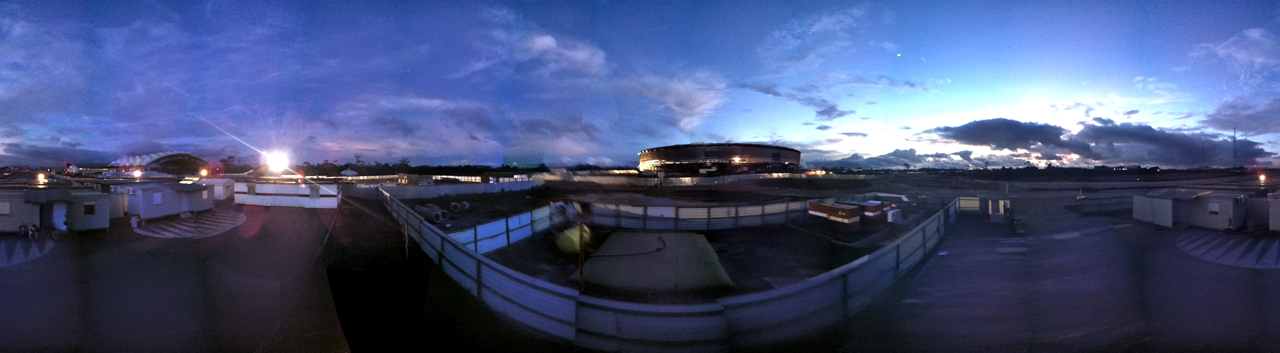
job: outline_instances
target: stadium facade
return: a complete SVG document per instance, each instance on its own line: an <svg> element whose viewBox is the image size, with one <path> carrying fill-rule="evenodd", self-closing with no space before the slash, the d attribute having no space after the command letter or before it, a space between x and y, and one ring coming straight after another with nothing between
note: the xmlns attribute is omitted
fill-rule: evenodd
<svg viewBox="0 0 1280 353"><path fill-rule="evenodd" d="M688 174L713 174L779 172L795 171L801 162L801 151L791 148L771 145L740 143L708 143L706 144L690 144L666 146L647 149L639 151L640 171L649 171Z"/></svg>

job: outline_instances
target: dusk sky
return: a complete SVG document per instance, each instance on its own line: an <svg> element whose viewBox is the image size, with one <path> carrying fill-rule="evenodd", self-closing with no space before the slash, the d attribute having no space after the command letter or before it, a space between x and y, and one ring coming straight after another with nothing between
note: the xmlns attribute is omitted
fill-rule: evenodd
<svg viewBox="0 0 1280 353"><path fill-rule="evenodd" d="M174 150L214 160L231 155L256 159L255 149L289 151L295 161L352 160L357 152L369 161L393 162L407 156L413 164L487 164L518 163L636 165L638 150L664 145L703 142L760 142L799 148L809 166L912 167L1022 166L1026 160L1060 165L1137 164L1170 167L1249 165L1277 166L1280 136L1280 6L1273 2L1184 1L1081 2L1057 6L1036 1L950 2L704 2L598 1L315 3L101 1L0 3L0 165L102 164L124 156ZM1232 130L1240 137L1232 161Z"/></svg>

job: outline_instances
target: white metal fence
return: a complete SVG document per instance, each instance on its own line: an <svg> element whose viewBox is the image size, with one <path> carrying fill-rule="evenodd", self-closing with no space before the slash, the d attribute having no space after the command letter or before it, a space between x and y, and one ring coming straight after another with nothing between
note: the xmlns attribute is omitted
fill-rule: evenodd
<svg viewBox="0 0 1280 353"><path fill-rule="evenodd" d="M366 199L376 199L381 198L380 192L390 193L394 198L401 199L415 198L422 199L438 197L444 195L451 195L477 193L487 193L526 190L537 186L538 182L531 180L523 181L496 183L486 183L458 184L410 186L384 185L371 188L361 187L357 184L342 184L344 197L352 197Z"/></svg>
<svg viewBox="0 0 1280 353"><path fill-rule="evenodd" d="M551 205L539 208L507 218L484 224L479 225L473 228L448 234L450 238L459 241L462 246L471 248L475 252L482 254L501 248L540 232L546 231L569 219L562 213L553 211L558 207L563 206L564 202L553 202Z"/></svg>
<svg viewBox="0 0 1280 353"><path fill-rule="evenodd" d="M606 185L664 186L689 186L712 185L742 181L753 180L787 178L804 179L827 179L858 180L877 179L883 176L871 174L810 175L795 173L761 173L759 174L740 174L710 177L666 177L662 178L652 177L622 176L585 176L554 174L541 174L532 176L535 180L546 181L585 182Z"/></svg>
<svg viewBox="0 0 1280 353"><path fill-rule="evenodd" d="M401 224L407 236L413 237L427 254L455 281L494 310L533 329L584 347L609 351L673 350L686 351L720 351L782 342L807 335L832 325L861 311L879 294L924 259L925 255L937 247L957 214L958 203L954 199L941 210L876 252L821 275L778 289L744 295L720 298L711 303L680 305L631 303L592 297L509 269L480 255L476 246L469 247L433 227L386 191L381 191L382 197L388 209ZM678 219L678 210L667 213ZM710 217L711 208L704 208Z"/></svg>
<svg viewBox="0 0 1280 353"><path fill-rule="evenodd" d="M808 201L797 201L762 205L715 207L642 206L603 204L590 204L591 217L589 223L593 225L633 229L662 230L708 230L783 223L806 215Z"/></svg>

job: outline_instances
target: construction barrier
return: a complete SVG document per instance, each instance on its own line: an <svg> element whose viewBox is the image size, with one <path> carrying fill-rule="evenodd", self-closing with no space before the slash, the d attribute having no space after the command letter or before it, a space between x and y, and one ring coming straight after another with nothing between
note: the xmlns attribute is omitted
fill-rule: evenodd
<svg viewBox="0 0 1280 353"><path fill-rule="evenodd" d="M475 246L470 247L437 229L383 190L382 198L389 211L401 224L405 234L418 242L425 253L466 290L497 312L532 329L583 347L607 351L720 351L779 343L809 335L838 323L865 309L873 299L922 261L928 253L937 248L956 216L958 202L954 199L941 210L900 236L895 241L871 254L823 274L774 290L721 298L709 303L677 305L622 302L583 295L576 290L549 283L504 267L480 255ZM706 217L735 214L734 218L786 214L792 202L773 206L745 206L728 209L703 208L637 209L617 205L613 210L644 215L666 216L673 219L699 220L705 211Z"/></svg>

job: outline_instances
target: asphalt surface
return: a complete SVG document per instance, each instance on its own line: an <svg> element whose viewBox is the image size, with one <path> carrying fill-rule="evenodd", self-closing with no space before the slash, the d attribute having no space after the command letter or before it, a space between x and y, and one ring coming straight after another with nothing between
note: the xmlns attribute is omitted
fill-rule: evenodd
<svg viewBox="0 0 1280 353"><path fill-rule="evenodd" d="M1223 265L1194 257L1176 246L1180 235L1198 230L1158 229L1150 225L1134 224L1126 217L1082 217L1060 209L1070 202L1068 197L1014 198L1014 206L1026 225L1026 234L1015 234L1007 224L988 224L977 216L962 216L957 228L916 276L877 302L850 326L854 338L841 347L847 351L1067 352L1084 351L1177 352L1280 351L1280 283L1280 271Z"/></svg>
<svg viewBox="0 0 1280 353"><path fill-rule="evenodd" d="M133 351L176 352L226 351L237 352L339 352L348 350L319 257L333 212L297 208L244 206L222 203L217 208L243 212L247 222L222 234L198 239L163 239L134 233L127 224L115 223L109 231L66 235L52 239L53 246L37 257L0 267L0 351Z"/></svg>

